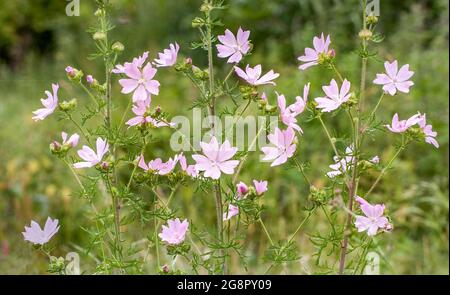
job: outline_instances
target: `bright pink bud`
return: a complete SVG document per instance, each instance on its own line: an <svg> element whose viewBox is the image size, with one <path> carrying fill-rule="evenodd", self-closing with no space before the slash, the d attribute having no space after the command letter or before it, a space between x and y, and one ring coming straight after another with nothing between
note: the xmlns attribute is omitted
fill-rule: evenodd
<svg viewBox="0 0 450 295"><path fill-rule="evenodd" d="M237 185L237 192L239 196L243 196L248 193L248 189L249 190L246 184L242 182L239 182Z"/></svg>
<svg viewBox="0 0 450 295"><path fill-rule="evenodd" d="M73 67L69 66L68 65L65 69L65 70L68 75L68 76L73 77L76 75L75 70Z"/></svg>
<svg viewBox="0 0 450 295"><path fill-rule="evenodd" d="M87 83L91 84L94 83L94 79L92 75L87 75L86 79Z"/></svg>

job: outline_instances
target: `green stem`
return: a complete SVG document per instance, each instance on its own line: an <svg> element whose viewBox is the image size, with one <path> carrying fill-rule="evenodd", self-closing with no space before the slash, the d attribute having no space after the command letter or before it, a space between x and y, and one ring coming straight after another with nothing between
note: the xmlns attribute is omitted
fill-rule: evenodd
<svg viewBox="0 0 450 295"><path fill-rule="evenodd" d="M307 177L302 165L298 162L298 161L294 156L294 161L299 169L306 182L308 183L309 187L311 187L311 183L308 177Z"/></svg>
<svg viewBox="0 0 450 295"><path fill-rule="evenodd" d="M333 64L335 63L330 63L330 65L333 70L336 74L341 82L341 84L344 80L343 77L337 69L335 65Z"/></svg>
<svg viewBox="0 0 450 295"><path fill-rule="evenodd" d="M265 225L262 219L260 217L259 220L258 220L261 225L261 226L269 241L272 247L273 246L275 245Z"/></svg>
<svg viewBox="0 0 450 295"><path fill-rule="evenodd" d="M407 144L408 143L404 143L402 139L402 144L398 149L394 155L390 160L387 165L387 166L384 167L379 175L368 191L365 195L365 198L372 192L379 182L384 175L391 166L394 161L405 148Z"/></svg>
<svg viewBox="0 0 450 295"><path fill-rule="evenodd" d="M87 137L87 133L81 125L76 122L73 118L71 114L67 113L68 118L79 130L82 134L83 136L90 145L90 140L88 136Z"/></svg>
<svg viewBox="0 0 450 295"><path fill-rule="evenodd" d="M357 175L358 175L357 166L359 159L361 141L360 143L361 130L360 126L361 120L361 116L365 92L366 81L367 63L366 50L367 42L364 38L362 42L363 52L361 72L360 95L357 107L357 114L355 126L353 165L351 182L349 186L349 197L347 206L349 213L352 212L354 198L357 193L358 184ZM344 233L344 238L341 246L341 250L339 262L339 274L342 275L345 269L345 261L347 252L352 216L350 213L347 216ZM367 29L366 18L366 0L363 0L362 12L363 24L363 30Z"/></svg>
<svg viewBox="0 0 450 295"><path fill-rule="evenodd" d="M320 115L318 118L323 128L330 143L336 156L339 156L339 154L336 147L334 142L328 130L321 117Z"/></svg>
<svg viewBox="0 0 450 295"><path fill-rule="evenodd" d="M369 122L370 124L375 116L377 110L380 105L385 94L384 92L383 92L378 101L369 118Z"/></svg>

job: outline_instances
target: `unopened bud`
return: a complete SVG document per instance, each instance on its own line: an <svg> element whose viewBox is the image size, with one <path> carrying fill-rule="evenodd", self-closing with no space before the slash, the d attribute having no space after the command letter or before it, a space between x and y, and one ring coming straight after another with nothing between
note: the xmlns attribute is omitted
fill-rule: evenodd
<svg viewBox="0 0 450 295"><path fill-rule="evenodd" d="M192 22L192 27L195 28L201 27L205 25L205 21L201 18L200 17L196 17Z"/></svg>
<svg viewBox="0 0 450 295"><path fill-rule="evenodd" d="M106 34L102 32L96 32L95 34L94 32L93 39L97 41L100 40L105 40L106 38Z"/></svg>
<svg viewBox="0 0 450 295"><path fill-rule="evenodd" d="M64 101L60 103L59 102L59 106L60 110L64 112L68 112L76 108L77 104L77 99L74 98L69 101Z"/></svg>
<svg viewBox="0 0 450 295"><path fill-rule="evenodd" d="M367 24L372 25L377 23L378 21L378 17L373 14L371 14L367 16L366 20Z"/></svg>
<svg viewBox="0 0 450 295"><path fill-rule="evenodd" d="M94 14L94 16L99 17L104 16L105 14L105 10L103 9L97 9Z"/></svg>
<svg viewBox="0 0 450 295"><path fill-rule="evenodd" d="M113 47L111 47L113 51L118 52L116 53L124 51L124 45L120 42L116 42L111 46Z"/></svg>
<svg viewBox="0 0 450 295"><path fill-rule="evenodd" d="M361 39L370 39L373 35L372 31L371 31L367 29L364 29L360 31L359 34L358 34Z"/></svg>
<svg viewBox="0 0 450 295"><path fill-rule="evenodd" d="M62 146L61 145L59 142L55 141L53 141L50 145L50 149L52 153L56 153L60 151Z"/></svg>

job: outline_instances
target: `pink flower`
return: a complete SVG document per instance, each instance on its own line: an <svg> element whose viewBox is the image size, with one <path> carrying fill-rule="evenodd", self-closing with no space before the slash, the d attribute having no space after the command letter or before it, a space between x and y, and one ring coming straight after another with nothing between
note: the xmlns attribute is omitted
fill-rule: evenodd
<svg viewBox="0 0 450 295"><path fill-rule="evenodd" d="M350 89L350 82L345 79L342 85L340 91L338 85L333 78L329 86L323 86L322 88L326 95L326 97L319 97L314 99L318 103L317 108L322 110L322 112L330 112L337 109L341 104L347 102L352 94L349 93Z"/></svg>
<svg viewBox="0 0 450 295"><path fill-rule="evenodd" d="M276 127L274 134L269 134L268 137L269 141L276 147L262 147L261 150L265 155L263 159L265 161L273 161L271 167L280 165L286 162L288 158L292 157L296 149L296 145L293 140L296 140L295 132L291 127L283 131Z"/></svg>
<svg viewBox="0 0 450 295"><path fill-rule="evenodd" d="M148 52L144 52L143 55L136 58L134 58L132 62L127 62L123 65L118 64L112 71L112 73L118 74L122 74L125 73L125 68L133 64L139 68L142 68L143 64L144 64L148 57L149 52L147 51Z"/></svg>
<svg viewBox="0 0 450 295"><path fill-rule="evenodd" d="M296 102L293 104L289 106L289 108L290 110L298 115L304 112L305 108L306 110L308 96L310 87L310 83L309 83L304 86L303 97L299 96L296 97Z"/></svg>
<svg viewBox="0 0 450 295"><path fill-rule="evenodd" d="M178 44L175 41L175 44L170 44L168 49L164 49L163 53L158 53L159 59L154 59L154 60L156 67L168 67L172 66L176 63L178 54L180 48Z"/></svg>
<svg viewBox="0 0 450 295"><path fill-rule="evenodd" d="M41 99L41 102L44 107L33 112L34 116L31 118L35 121L43 120L48 116L54 112L58 105L58 93L59 85L57 84L52 84L52 88L53 94L48 91L45 91L46 96L47 94L47 99Z"/></svg>
<svg viewBox="0 0 450 295"><path fill-rule="evenodd" d="M241 197L247 194L249 190L247 185L243 182L242 181L240 182L236 185L237 189L237 193L239 197Z"/></svg>
<svg viewBox="0 0 450 295"><path fill-rule="evenodd" d="M430 124L427 125L426 122L426 114L424 114L420 116L420 121L418 122L420 127L424 133L425 135L425 141L428 143L433 145L437 148L439 148L439 145L435 138L437 136L437 132L433 131L432 129L432 125Z"/></svg>
<svg viewBox="0 0 450 295"><path fill-rule="evenodd" d="M333 178L344 173L345 172L349 169L350 169L354 159L353 145L348 146L345 151L345 155L342 159L336 156L333 157L335 164L328 166L333 170L326 173L329 178Z"/></svg>
<svg viewBox="0 0 450 295"><path fill-rule="evenodd" d="M269 84L276 85L275 82L271 81L279 77L279 74L274 72L275 71L271 70L267 73L261 77L262 70L261 65L257 65L253 68L251 68L248 64L246 67L245 73L243 70L236 66L234 68L237 75L243 79L248 83L252 85L260 85Z"/></svg>
<svg viewBox="0 0 450 295"><path fill-rule="evenodd" d="M388 93L392 96L395 95L397 90L404 93L409 93L409 88L415 84L411 81L407 81L414 75L414 72L409 70L409 64L403 65L398 71L398 64L397 59L390 64L387 60L385 63L386 74L377 74L377 78L372 82L379 85L384 85L383 90Z"/></svg>
<svg viewBox="0 0 450 295"><path fill-rule="evenodd" d="M404 132L412 126L416 124L421 120L420 115L421 114L417 114L412 116L407 120L403 120L399 121L399 120L397 112L393 117L391 125L385 125L391 132L398 133L402 133Z"/></svg>
<svg viewBox="0 0 450 295"><path fill-rule="evenodd" d="M213 136L209 144L204 142L200 142L201 149L204 155L196 154L191 156L196 162L195 168L199 171L204 171L204 177L208 177L214 179L219 179L222 172L225 174L233 174L236 167L240 162L237 160L229 160L237 153L237 148L231 146L228 140L225 140L223 144L220 146L215 136Z"/></svg>
<svg viewBox="0 0 450 295"><path fill-rule="evenodd" d="M225 34L218 36L219 41L223 44L216 45L218 52L218 57L225 58L229 57L227 63L237 63L241 61L243 55L247 54L250 48L250 44L248 39L251 31L244 31L239 27L236 38L230 30L225 30Z"/></svg>
<svg viewBox="0 0 450 295"><path fill-rule="evenodd" d="M323 33L322 33L320 38L318 37L314 37L313 39L313 43L314 49L310 48L305 48L305 54L302 56L298 57L299 62L300 61L305 63L301 65L299 67L300 70L304 70L319 63L319 59L320 55L324 54L328 54L328 49L331 42L330 40L330 36L328 34L325 40L325 38Z"/></svg>
<svg viewBox="0 0 450 295"><path fill-rule="evenodd" d="M383 216L384 211L385 207L384 204L380 204L372 205L365 200L360 197L356 197L355 200L360 204L360 208L366 216L356 216L355 225L359 232L367 231L368 236L372 236L377 235L378 229L388 230L392 228L387 218Z"/></svg>
<svg viewBox="0 0 450 295"><path fill-rule="evenodd" d="M175 159L169 158L168 162L164 162L159 158L152 160L147 164L145 162L144 156L142 155L141 154L140 159L138 165L141 168L146 171L154 172L157 174L161 175L165 175L173 171L178 161L179 160L176 156Z"/></svg>
<svg viewBox="0 0 450 295"><path fill-rule="evenodd" d="M125 66L124 72L130 79L120 79L119 82L122 87L122 93L127 94L133 92L133 102L141 101L145 101L151 94L155 95L159 95L159 89L160 83L156 80L152 80L158 70L152 67L151 63L147 63L147 65L141 70L136 64L132 63Z"/></svg>
<svg viewBox="0 0 450 295"><path fill-rule="evenodd" d="M150 107L150 104L151 100L149 96L145 101L137 101L133 106L132 110L133 112L136 116L127 121L128 122L124 123L130 127L138 125L142 126L146 124L150 124L156 128L168 126L171 127L175 127L175 123L170 122L170 123L160 121L155 119L150 116L148 116L148 111Z"/></svg>
<svg viewBox="0 0 450 295"><path fill-rule="evenodd" d="M380 160L379 156L375 156L369 161L374 164L379 164Z"/></svg>
<svg viewBox="0 0 450 295"><path fill-rule="evenodd" d="M158 235L161 239L163 241L169 244L170 245L177 245L183 242L185 238L185 236L189 226L189 222L185 219L182 223L179 218L175 218L177 219L168 220L168 226L164 225L162 227L162 232Z"/></svg>
<svg viewBox="0 0 450 295"><path fill-rule="evenodd" d="M78 150L78 155L86 162L80 162L73 164L74 168L85 168L92 167L96 165L101 162L104 156L108 151L109 149L109 145L106 140L103 140L103 139L99 137L96 141L96 146L97 152L96 152L89 147L85 145L83 146L81 150Z"/></svg>
<svg viewBox="0 0 450 295"><path fill-rule="evenodd" d="M46 243L58 232L59 228L57 219L53 220L49 217L48 217L45 224L43 231L37 222L31 220L31 226L29 227L25 226L25 232L22 232L25 241L29 241L34 244L42 245Z"/></svg>
<svg viewBox="0 0 450 295"><path fill-rule="evenodd" d="M258 195L260 196L265 193L268 189L268 182L266 181L261 181L253 180L254 187L257 194Z"/></svg>
<svg viewBox="0 0 450 295"><path fill-rule="evenodd" d="M62 137L63 141L62 144L65 145L72 147L75 147L78 143L79 139L79 135L76 133L70 136L70 138L67 138L68 134L66 132L62 132Z"/></svg>
<svg viewBox="0 0 450 295"><path fill-rule="evenodd" d="M188 165L186 159L186 157L182 154L184 153L180 153L180 154L175 156L175 160L179 162L182 170L183 171L189 176L196 178L198 177L198 172L194 165Z"/></svg>
<svg viewBox="0 0 450 295"><path fill-rule="evenodd" d="M229 220L233 217L239 214L239 207L232 204L230 204L227 210L223 215L223 220L225 221Z"/></svg>
<svg viewBox="0 0 450 295"><path fill-rule="evenodd" d="M297 123L297 121L296 117L298 114L292 111L290 107L292 106L292 105L288 107L286 105L286 100L284 95L279 95L277 92L278 100L278 106L280 110L280 118L283 123L287 126L302 133L303 133L302 129L301 128Z"/></svg>

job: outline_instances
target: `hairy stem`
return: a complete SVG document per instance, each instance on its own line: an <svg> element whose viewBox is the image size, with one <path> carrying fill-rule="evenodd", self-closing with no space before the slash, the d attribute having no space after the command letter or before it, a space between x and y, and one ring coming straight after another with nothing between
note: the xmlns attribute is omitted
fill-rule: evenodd
<svg viewBox="0 0 450 295"><path fill-rule="evenodd" d="M354 141L354 150L351 181L349 187L349 196L347 205L348 211L352 212L354 198L357 193L358 181L358 171L357 166L359 159L361 130L360 126L363 103L364 99L366 82L367 60L366 52L367 44L366 38L362 40L362 46L363 53L362 60L361 75L360 86L360 95L357 107L357 114L354 131L355 132ZM348 246L352 216L350 213L347 216L344 232L344 238L342 243L339 264L339 274L342 275L345 270L345 262ZM363 30L367 29L366 18L366 0L363 0L362 10L363 26Z"/></svg>

